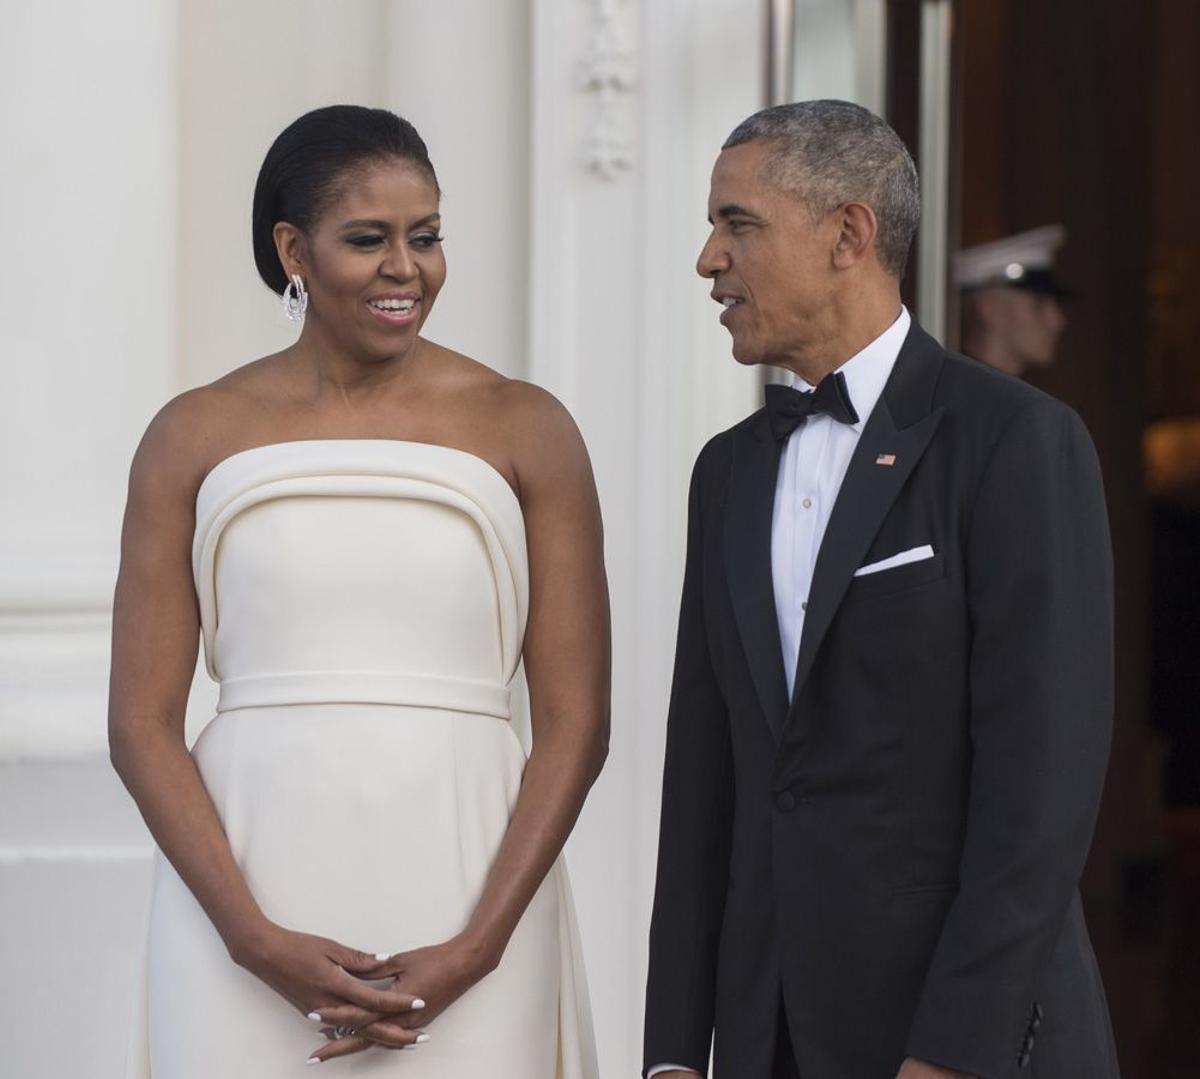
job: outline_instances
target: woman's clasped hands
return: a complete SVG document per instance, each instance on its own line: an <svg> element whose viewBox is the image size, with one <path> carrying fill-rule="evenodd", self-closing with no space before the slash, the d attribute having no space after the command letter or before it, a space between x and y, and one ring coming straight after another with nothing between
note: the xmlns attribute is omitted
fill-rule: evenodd
<svg viewBox="0 0 1200 1079"><path fill-rule="evenodd" d="M406 1050L430 1040L423 1028L493 968L472 948L459 939L394 955L374 955L341 945L330 939L273 926L253 944L234 954L234 959L318 1024L327 1042L307 1059L310 1065L377 1047ZM387 986L367 984L391 979Z"/></svg>

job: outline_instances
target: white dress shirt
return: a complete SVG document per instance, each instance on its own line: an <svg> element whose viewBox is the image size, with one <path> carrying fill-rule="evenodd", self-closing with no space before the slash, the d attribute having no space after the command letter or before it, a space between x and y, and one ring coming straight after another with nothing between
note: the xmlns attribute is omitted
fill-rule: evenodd
<svg viewBox="0 0 1200 1079"><path fill-rule="evenodd" d="M774 593L789 700L794 689L795 671L809 592L821 542L854 449L892 371L912 319L903 305L898 317L886 331L838 368L844 376L849 397L860 421L850 426L821 413L811 416L790 435L782 453L776 484L771 536L771 552ZM648 1070L647 1079L667 1070L695 1071L680 1065L661 1064ZM803 391L815 389L797 375L793 379L794 388Z"/></svg>
<svg viewBox="0 0 1200 1079"><path fill-rule="evenodd" d="M844 375L848 394L860 421L853 425L844 424L824 414L813 415L790 435L782 453L777 479L771 533L774 594L789 700L793 692L798 652L817 556L831 513L858 439L886 384L912 320L903 306L897 320L881 335L837 369ZM794 376L794 388L804 391L815 389L798 376Z"/></svg>

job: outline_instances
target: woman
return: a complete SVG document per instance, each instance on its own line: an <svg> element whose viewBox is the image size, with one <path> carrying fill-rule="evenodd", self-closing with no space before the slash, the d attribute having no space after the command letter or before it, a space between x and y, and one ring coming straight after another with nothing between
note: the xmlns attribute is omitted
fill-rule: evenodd
<svg viewBox="0 0 1200 1079"><path fill-rule="evenodd" d="M445 278L436 174L413 126L386 111L339 105L306 114L281 133L263 162L253 204L254 255L261 276L304 324L296 344L173 399L152 421L133 460L115 605L109 733L113 760L159 845L150 927L147 1027L137 1073L160 1079L292 1076L297 1066L353 1056L353 1074L439 1079L595 1079L596 1067L584 975L561 848L607 753L610 631L599 510L587 455L573 421L552 397L419 336ZM188 755L183 736L187 694L201 634L209 673L222 684L217 714ZM510 685L523 654L531 701L533 747L527 762L509 723Z"/></svg>

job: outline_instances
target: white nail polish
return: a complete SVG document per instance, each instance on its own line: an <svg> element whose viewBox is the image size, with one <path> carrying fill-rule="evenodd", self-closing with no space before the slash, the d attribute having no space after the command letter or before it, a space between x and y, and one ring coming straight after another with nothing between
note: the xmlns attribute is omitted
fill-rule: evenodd
<svg viewBox="0 0 1200 1079"><path fill-rule="evenodd" d="M321 1022L322 1018L318 1012L315 1011L308 1013L307 1018L312 1021L317 1022Z"/></svg>
<svg viewBox="0 0 1200 1079"><path fill-rule="evenodd" d="M426 1007L426 1002L420 998L416 998L412 1003L411 1007L413 1010L417 1010L422 1009Z"/></svg>
<svg viewBox="0 0 1200 1079"><path fill-rule="evenodd" d="M420 1033L416 1039L415 1044L421 1044L430 1040L430 1036L425 1033Z"/></svg>
<svg viewBox="0 0 1200 1079"><path fill-rule="evenodd" d="M317 1065L322 1063L321 1059L316 1057L311 1057L306 1061L306 1065Z"/></svg>
<svg viewBox="0 0 1200 1079"><path fill-rule="evenodd" d="M386 953L375 953L375 959L380 962L386 961L390 956Z"/></svg>

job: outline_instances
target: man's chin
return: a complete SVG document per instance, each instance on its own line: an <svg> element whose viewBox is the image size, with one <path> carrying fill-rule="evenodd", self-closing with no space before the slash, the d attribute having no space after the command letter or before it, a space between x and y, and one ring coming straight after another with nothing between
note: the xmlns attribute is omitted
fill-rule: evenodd
<svg viewBox="0 0 1200 1079"><path fill-rule="evenodd" d="M744 366L755 366L764 362L761 351L750 346L748 342L740 341L734 336L732 343L732 355L735 361Z"/></svg>

